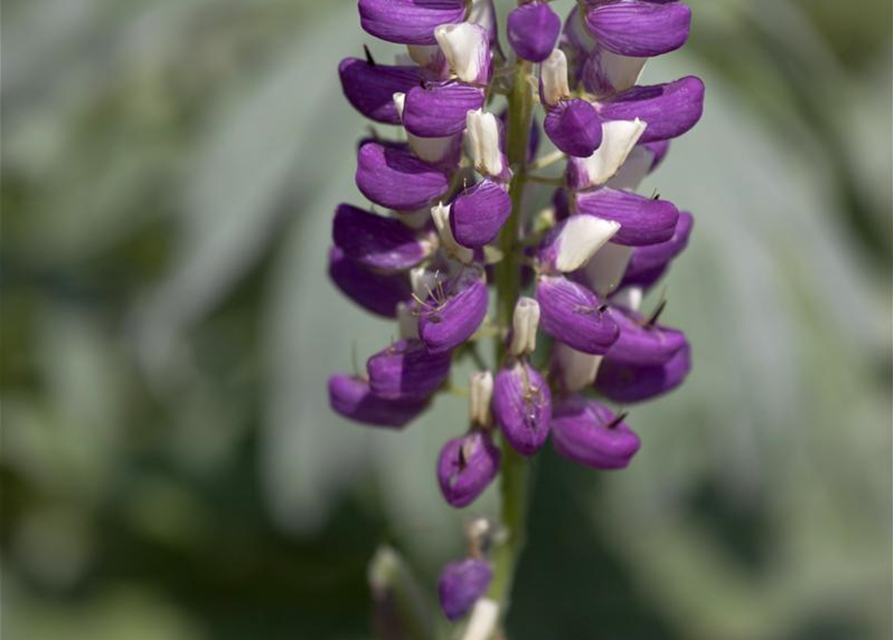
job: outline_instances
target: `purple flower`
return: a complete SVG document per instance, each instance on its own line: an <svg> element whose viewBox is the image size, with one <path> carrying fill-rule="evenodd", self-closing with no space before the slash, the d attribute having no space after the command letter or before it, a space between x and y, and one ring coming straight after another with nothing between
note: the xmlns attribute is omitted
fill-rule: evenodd
<svg viewBox="0 0 893 640"><path fill-rule="evenodd" d="M646 246L636 247L633 251L621 286L636 284L649 287L657 277L652 278L655 273L660 276L672 260L686 248L693 225L693 216L687 212L681 212L679 216L673 235L664 242Z"/></svg>
<svg viewBox="0 0 893 640"><path fill-rule="evenodd" d="M680 2L661 0L617 0L609 2L598 2L589 8L585 17L585 25L601 46L614 53L634 57L648 57L667 53L681 47L688 38L691 17L689 8Z"/></svg>
<svg viewBox="0 0 893 640"><path fill-rule="evenodd" d="M540 326L556 339L581 352L597 355L605 354L619 337L619 328L607 310L607 306L592 292L583 286L559 276L541 276L537 282L536 297L541 309Z"/></svg>
<svg viewBox="0 0 893 640"><path fill-rule="evenodd" d="M405 107L403 114L403 123L407 130L417 136L429 138L448 136L464 132L467 112L480 109L484 103L484 89L453 81L442 83L426 83L421 86L417 85L406 92Z"/></svg>
<svg viewBox="0 0 893 640"><path fill-rule="evenodd" d="M453 236L460 245L471 248L479 248L493 241L498 235L503 225L511 213L512 203L504 186L489 179L486 179L460 193L452 203L450 222Z"/></svg>
<svg viewBox="0 0 893 640"><path fill-rule="evenodd" d="M402 428L425 410L428 404L427 398L406 400L388 400L375 395L371 390L368 382L359 378L343 374L337 374L330 377L328 384L329 401L332 409L344 417L357 422L379 427Z"/></svg>
<svg viewBox="0 0 893 640"><path fill-rule="evenodd" d="M507 33L509 42L512 48L519 57L532 62L541 62L546 59L555 47L561 28L561 19L549 6L547 2L531 2L520 6L512 10L508 17L507 24Z"/></svg>
<svg viewBox="0 0 893 640"><path fill-rule="evenodd" d="M410 211L426 207L446 192L449 186L449 180L446 174L433 165L415 157L407 146L395 144L384 144L369 141L362 144L359 149L356 176L357 188L371 201L381 206L399 211Z"/></svg>
<svg viewBox="0 0 893 640"><path fill-rule="evenodd" d="M558 402L554 409L551 425L553 448L562 456L586 466L601 469L618 469L626 467L640 447L639 437L623 422L625 414L616 415L603 405L596 401L573 395Z"/></svg>
<svg viewBox="0 0 893 640"><path fill-rule="evenodd" d="M575 205L578 213L616 222L620 224L620 230L611 238L614 243L633 246L652 245L670 240L675 231L679 213L675 206L669 201L645 197L626 191L606 188L577 194Z"/></svg>
<svg viewBox="0 0 893 640"><path fill-rule="evenodd" d="M340 248L332 248L329 253L329 276L335 284L344 294L358 305L375 314L386 317L395 317L398 303L410 301L412 292L409 280L405 274L382 275L368 270L346 257Z"/></svg>
<svg viewBox="0 0 893 640"><path fill-rule="evenodd" d="M692 75L669 83L651 86L635 87L614 96L599 105L599 115L606 120L632 120L639 118L647 123L647 127L639 141L644 143L663 140L677 137L687 132L700 120L703 110L705 86L701 80Z"/></svg>
<svg viewBox="0 0 893 640"><path fill-rule="evenodd" d="M551 395L548 386L542 376L526 362L518 361L497 374L494 385L493 412L506 440L522 455L531 456L545 443L549 433L549 422L551 414Z"/></svg>
<svg viewBox="0 0 893 640"><path fill-rule="evenodd" d="M372 356L367 362L367 372L371 391L379 397L392 400L419 399L428 397L443 383L449 373L452 355L448 352L431 354L419 340L401 340Z"/></svg>
<svg viewBox="0 0 893 640"><path fill-rule="evenodd" d="M400 119L393 101L393 93L406 92L418 85L424 76L419 67L405 66L389 66L374 64L355 58L346 58L339 64L339 74L343 91L349 102L363 115L377 122L388 124L400 124Z"/></svg>
<svg viewBox="0 0 893 640"><path fill-rule="evenodd" d="M608 356L604 357L595 382L596 388L612 401L620 403L638 402L653 399L678 387L687 376L691 368L690 346L686 344L667 362L657 365L637 365L615 362Z"/></svg>
<svg viewBox="0 0 893 640"><path fill-rule="evenodd" d="M571 156L582 157L588 157L600 146L602 139L602 123L598 113L591 103L584 100L575 99L565 102L561 102L549 112L544 122L544 130L557 148Z"/></svg>
<svg viewBox="0 0 893 640"><path fill-rule="evenodd" d="M466 11L466 0L360 0L358 5L361 27L370 34L384 40L395 43L419 45L431 45L437 43L433 32L439 25L460 23L464 19Z"/></svg>
<svg viewBox="0 0 893 640"><path fill-rule="evenodd" d="M466 614L472 607L477 599L484 595L493 577L493 572L488 562L476 559L467 559L462 561L451 562L444 566L438 582L438 592L441 606L447 618L451 620L457 620Z"/></svg>
<svg viewBox="0 0 893 640"><path fill-rule="evenodd" d="M493 443L489 434L478 429L464 436L448 441L441 450L437 468L439 486L444 497L451 506L458 508L466 506L472 502L486 489L498 472L500 463L500 453Z"/></svg>
<svg viewBox="0 0 893 640"><path fill-rule="evenodd" d="M682 332L643 318L639 313L612 308L608 311L620 329L619 337L607 352L607 357L617 363L647 366L663 364L669 360L688 343Z"/></svg>
<svg viewBox="0 0 893 640"><path fill-rule="evenodd" d="M405 271L417 264L427 257L431 250L430 242L419 240L415 231L397 219L382 216L343 203L337 207L333 224L333 242L345 255L359 266L384 272L396 272Z"/></svg>
<svg viewBox="0 0 893 640"><path fill-rule="evenodd" d="M477 329L486 315L488 303L488 291L481 272L475 269L468 269L446 285L432 292L419 313L419 334L429 353L434 354L446 353L464 343Z"/></svg>

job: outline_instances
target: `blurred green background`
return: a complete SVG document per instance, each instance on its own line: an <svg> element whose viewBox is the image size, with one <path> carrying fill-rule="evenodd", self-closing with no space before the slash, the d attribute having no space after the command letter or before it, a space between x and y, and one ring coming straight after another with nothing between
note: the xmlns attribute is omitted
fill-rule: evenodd
<svg viewBox="0 0 893 640"><path fill-rule="evenodd" d="M494 491L461 514L444 505L434 481L433 460L441 443L465 429L462 400L439 398L433 413L401 434L371 432L332 416L325 401L325 377L380 348L395 330L351 306L328 285L324 271L332 210L339 201L363 202L352 184L355 142L366 126L341 97L335 65L371 40L360 31L354 2L293 0L3 0L2 31L2 522L3 640L371 639L367 563L380 543L394 544L432 594L439 566L463 553L462 522L471 515L493 513ZM695 369L679 393L631 412L644 446L631 468L621 474L586 471L545 452L537 458L529 540L509 621L509 640L884 640L891 637L891 111L891 7L888 0L690 0L696 18L689 47L648 64L645 83L696 73L708 83L708 104L701 126L674 144L667 163L646 183L697 216L692 244L667 280L668 321L690 333ZM393 50L377 44L372 50L386 60Z"/></svg>

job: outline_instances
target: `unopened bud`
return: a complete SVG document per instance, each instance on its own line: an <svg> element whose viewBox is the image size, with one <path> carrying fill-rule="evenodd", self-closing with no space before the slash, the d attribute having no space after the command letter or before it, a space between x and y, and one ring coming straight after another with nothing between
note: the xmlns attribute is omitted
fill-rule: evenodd
<svg viewBox="0 0 893 640"><path fill-rule="evenodd" d="M536 338L540 316L540 307L535 299L528 297L519 297L514 310L512 339L509 350L512 355L518 356L534 352L536 348Z"/></svg>

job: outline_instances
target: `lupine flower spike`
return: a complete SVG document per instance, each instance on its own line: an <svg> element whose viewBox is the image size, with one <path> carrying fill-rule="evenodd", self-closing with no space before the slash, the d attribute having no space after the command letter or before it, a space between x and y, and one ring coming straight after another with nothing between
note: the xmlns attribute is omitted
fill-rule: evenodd
<svg viewBox="0 0 893 640"><path fill-rule="evenodd" d="M694 218L657 193L636 193L642 181L666 159L670 140L690 130L702 115L705 85L693 76L641 87L637 81L648 58L673 52L687 42L692 11L679 0L582 0L562 19L547 0L518 0L500 33L492 0L358 0L359 22L369 35L401 47L393 62L373 59L367 49L343 60L337 68L346 99L380 128L357 145L356 185L368 203L341 203L335 209L328 272L335 285L356 305L396 324L391 344L373 346L364 370L330 377L328 389L332 410L357 423L394 430L421 418L437 394L456 390L451 365L471 355L478 367L468 382L469 416L460 420L432 466L444 500L455 509L471 506L497 477L517 471L550 440L556 453L572 462L604 471L629 466L642 443L627 423L627 408L678 388L692 367L691 348L684 334L660 321L666 302L645 300L688 244ZM474 546L469 558L445 566L438 589L444 613L452 620L472 612L467 626L491 637L505 608L504 594L486 592L512 554L489 557L490 545ZM539 195L553 206L542 212L524 190L555 189ZM494 528L509 531L523 522L501 522ZM537 157L540 140L553 146ZM492 340L496 349L484 351L482 342Z"/></svg>

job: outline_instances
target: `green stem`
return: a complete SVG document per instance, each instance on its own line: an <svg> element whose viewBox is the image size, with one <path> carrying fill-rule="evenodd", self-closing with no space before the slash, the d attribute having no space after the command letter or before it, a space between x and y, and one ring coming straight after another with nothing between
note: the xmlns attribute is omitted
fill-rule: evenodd
<svg viewBox="0 0 893 640"><path fill-rule="evenodd" d="M498 326L507 327L511 325L515 305L520 293L520 275L518 259L519 235L523 194L528 168L527 157L528 141L534 105L532 88L528 81L531 67L529 63L518 61L512 90L509 99L509 112L507 156L514 172L509 191L512 202L512 214L501 232L499 245L504 259L496 265L497 309ZM489 594L499 602L503 620L509 608L512 585L518 559L524 545L524 530L527 506L528 478L529 470L527 461L503 439L502 450L500 523L506 537L494 553L494 577ZM496 346L496 361L498 367L506 354L503 340L498 338Z"/></svg>

